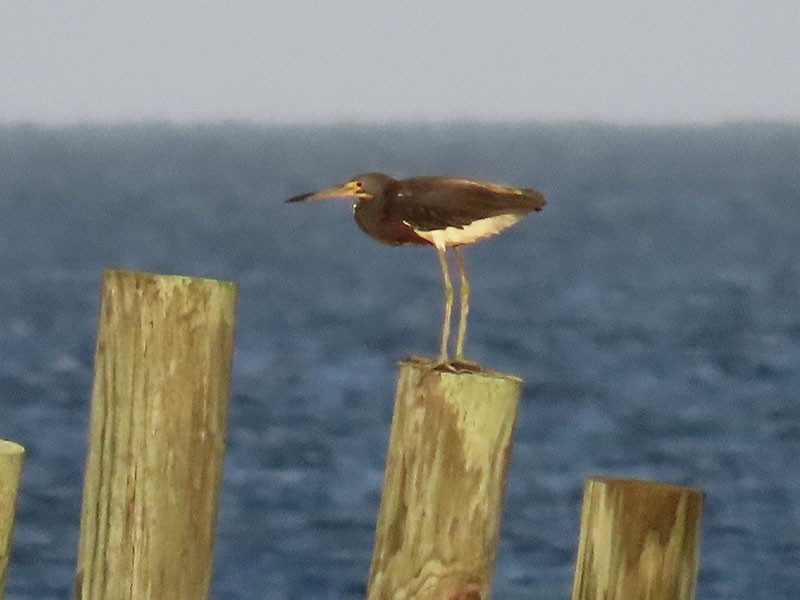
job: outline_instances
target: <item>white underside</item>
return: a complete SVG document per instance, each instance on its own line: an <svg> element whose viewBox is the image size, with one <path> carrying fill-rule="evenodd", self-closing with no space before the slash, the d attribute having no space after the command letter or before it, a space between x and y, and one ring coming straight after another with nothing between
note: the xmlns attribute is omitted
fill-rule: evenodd
<svg viewBox="0 0 800 600"><path fill-rule="evenodd" d="M522 215L505 214L496 216L480 219L462 227L448 227L442 230L433 230L429 231L414 229L415 233L438 248L442 249L449 246L454 246L472 243L487 238L504 230L520 220Z"/></svg>

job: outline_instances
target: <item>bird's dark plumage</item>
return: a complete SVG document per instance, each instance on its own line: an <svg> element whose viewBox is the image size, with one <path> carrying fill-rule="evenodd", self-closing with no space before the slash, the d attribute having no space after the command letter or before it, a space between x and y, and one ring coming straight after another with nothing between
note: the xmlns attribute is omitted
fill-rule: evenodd
<svg viewBox="0 0 800 600"><path fill-rule="evenodd" d="M543 196L534 190L516 189L470 180L429 177L419 177L397 182L391 189L394 193L389 210L390 217L401 218L418 229L429 230L467 225L476 220L508 213L522 214L535 210L541 210L545 203Z"/></svg>

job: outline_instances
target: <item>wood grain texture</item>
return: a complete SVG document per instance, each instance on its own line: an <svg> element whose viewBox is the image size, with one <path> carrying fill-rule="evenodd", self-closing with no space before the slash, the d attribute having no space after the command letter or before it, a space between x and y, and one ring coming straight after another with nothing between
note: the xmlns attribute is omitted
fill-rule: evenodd
<svg viewBox="0 0 800 600"><path fill-rule="evenodd" d="M500 525L507 470L511 453L512 437L522 382L516 378L492 372L452 373L433 370L431 361L409 360L401 362L384 481L368 588L369 600L396 599L478 600L489 599Z"/></svg>
<svg viewBox="0 0 800 600"><path fill-rule="evenodd" d="M25 452L23 447L13 442L0 440L0 600L4 598L5 581L11 552L13 528L20 485Z"/></svg>
<svg viewBox="0 0 800 600"><path fill-rule="evenodd" d="M704 497L700 490L668 484L625 479L594 477L587 479L584 492L578 553L572 600L690 600L694 598L698 565L700 526Z"/></svg>
<svg viewBox="0 0 800 600"><path fill-rule="evenodd" d="M101 600L198 600L208 597L224 446L234 334L235 286L227 282L122 271L106 270L103 277L86 472L85 477L75 598Z"/></svg>

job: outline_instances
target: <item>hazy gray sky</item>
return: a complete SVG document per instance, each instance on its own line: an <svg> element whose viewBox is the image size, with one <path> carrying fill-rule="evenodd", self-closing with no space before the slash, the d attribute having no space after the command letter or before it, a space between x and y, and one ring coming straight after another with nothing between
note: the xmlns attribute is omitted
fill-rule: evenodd
<svg viewBox="0 0 800 600"><path fill-rule="evenodd" d="M218 1L0 0L0 121L30 120L43 121L170 119L185 120L251 119L260 121L458 119L595 119L634 122L714 121L741 118L800 120L800 8L798 0L565 1L505 0L395 0L391 2L360 0Z"/></svg>

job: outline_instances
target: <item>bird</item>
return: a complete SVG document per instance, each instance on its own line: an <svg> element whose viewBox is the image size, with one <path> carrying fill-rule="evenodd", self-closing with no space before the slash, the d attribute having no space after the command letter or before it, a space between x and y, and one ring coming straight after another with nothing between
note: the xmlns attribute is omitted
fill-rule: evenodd
<svg viewBox="0 0 800 600"><path fill-rule="evenodd" d="M543 194L531 188L521 188L475 179L427 175L401 179L379 172L358 174L342 184L289 198L286 202L315 201L339 198L352 199L353 216L360 229L379 242L391 245L419 244L434 246L438 256L444 290L445 303L437 365L472 364L463 357L469 306L470 288L460 247L471 244L499 233L518 222L528 213L542 210L547 202ZM460 278L459 320L453 361L448 360L454 294L447 257L448 248L452 249Z"/></svg>

